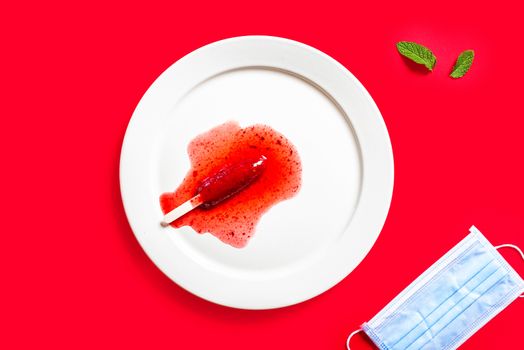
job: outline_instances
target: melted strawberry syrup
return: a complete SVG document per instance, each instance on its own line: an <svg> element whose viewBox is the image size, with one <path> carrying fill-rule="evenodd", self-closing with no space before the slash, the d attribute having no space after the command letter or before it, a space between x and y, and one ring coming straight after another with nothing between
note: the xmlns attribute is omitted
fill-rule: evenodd
<svg viewBox="0 0 524 350"><path fill-rule="evenodd" d="M240 162L244 160L263 156L267 157L265 170L255 181L238 193L210 209L197 208L172 223L172 227L190 226L199 233L209 232L224 242L238 248L244 247L254 233L256 225L263 214L278 202L291 198L299 191L301 183L301 164L299 156L295 148L285 137L268 126L258 125L242 128L235 122L228 122L196 137L188 146L188 152L191 164L191 168L181 184L174 193L163 193L160 198L160 204L165 214L195 195L199 186L204 179L219 171L229 164Z"/></svg>

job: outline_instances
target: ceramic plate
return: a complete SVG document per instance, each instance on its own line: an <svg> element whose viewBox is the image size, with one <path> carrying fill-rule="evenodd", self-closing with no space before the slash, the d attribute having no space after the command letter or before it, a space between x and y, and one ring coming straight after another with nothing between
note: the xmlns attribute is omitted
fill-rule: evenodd
<svg viewBox="0 0 524 350"><path fill-rule="evenodd" d="M192 293L213 302L232 307L248 309L266 309L287 306L309 299L327 290L342 280L362 261L377 239L387 215L393 190L393 155L387 129L375 103L359 81L342 65L317 49L294 41L275 37L249 36L229 39L210 44L187 55L168 68L150 87L135 110L127 129L121 153L120 174L121 192L126 213L134 234L149 257L173 281ZM302 188L296 196L273 207L262 218L252 239L244 249L228 246L210 234L198 234L188 227L177 229L160 227L162 215L158 199L162 193L175 191L190 167L186 146L195 136L232 119L242 126L265 124L285 135L297 148L302 162Z"/></svg>

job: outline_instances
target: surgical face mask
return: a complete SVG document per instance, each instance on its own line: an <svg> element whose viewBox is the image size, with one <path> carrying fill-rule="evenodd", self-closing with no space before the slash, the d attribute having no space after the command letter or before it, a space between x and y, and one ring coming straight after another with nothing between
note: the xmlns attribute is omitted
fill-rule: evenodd
<svg viewBox="0 0 524 350"><path fill-rule="evenodd" d="M351 337L361 331L365 332L377 347L383 350L445 350L456 349L477 331L524 292L524 281L499 253L496 249L508 247L518 250L524 260L524 254L518 247L507 244L495 247L473 226L469 235L427 270L371 320L363 324L360 329L352 333L347 340L348 350Z"/></svg>

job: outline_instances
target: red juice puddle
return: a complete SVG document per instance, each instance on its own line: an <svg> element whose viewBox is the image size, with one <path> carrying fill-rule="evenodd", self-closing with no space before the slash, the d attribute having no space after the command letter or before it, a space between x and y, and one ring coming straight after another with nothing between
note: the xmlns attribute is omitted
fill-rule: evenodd
<svg viewBox="0 0 524 350"><path fill-rule="evenodd" d="M299 191L301 184L301 165L300 158L294 146L281 134L266 125L258 125L242 128L235 122L229 122L214 128L192 140L188 147L188 151L191 167L181 185L172 193L165 193L160 196L160 205L165 214L194 196L203 180L232 164L238 164L250 159L266 157L264 171L254 182L231 197L209 209L199 207L171 223L173 227L191 226L198 233L209 232L224 242L234 247L240 248L245 246L254 233L256 225L263 214L278 202L291 198Z"/></svg>

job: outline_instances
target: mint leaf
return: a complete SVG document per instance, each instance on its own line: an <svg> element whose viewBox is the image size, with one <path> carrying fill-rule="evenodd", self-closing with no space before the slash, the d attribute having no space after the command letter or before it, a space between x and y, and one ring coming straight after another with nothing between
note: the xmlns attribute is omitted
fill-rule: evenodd
<svg viewBox="0 0 524 350"><path fill-rule="evenodd" d="M459 78L465 75L466 73L470 68L473 62L474 56L474 51L472 50L466 50L461 53L458 57L456 62L450 75L450 77L455 78Z"/></svg>
<svg viewBox="0 0 524 350"><path fill-rule="evenodd" d="M436 62L436 58L434 54L427 48L419 44L413 42L401 41L396 44L399 53L415 62L419 64L423 64L426 68L432 71L434 67Z"/></svg>

